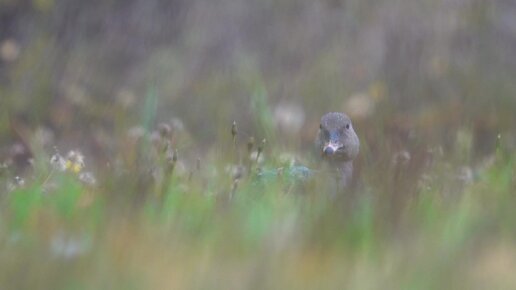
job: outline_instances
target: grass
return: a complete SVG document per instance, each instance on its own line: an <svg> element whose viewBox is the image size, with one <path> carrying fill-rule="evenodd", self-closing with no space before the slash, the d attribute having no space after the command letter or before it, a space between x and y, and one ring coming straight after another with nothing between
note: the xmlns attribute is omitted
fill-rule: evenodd
<svg viewBox="0 0 516 290"><path fill-rule="evenodd" d="M512 7L508 1L461 1L460 5L438 1L217 1L110 0L100 6L94 1L0 1L0 17L5 22L0 32L0 289L500 289L516 289L516 194L515 68L512 55L514 25L506 21ZM334 198L333 180L311 151L319 117L328 110L348 112L361 139L360 155L355 163L357 181L348 191ZM33 166L18 168L24 154L14 144L29 146ZM81 149L85 155L60 155L54 146L63 151ZM303 181L301 165L315 170Z"/></svg>
<svg viewBox="0 0 516 290"><path fill-rule="evenodd" d="M294 181L288 175L262 180L256 175L258 168L277 168L281 166L280 154L268 149L264 163L257 164L252 160L251 173L233 175L226 167L234 161L233 155L247 156L248 144L229 146L228 153L205 157L195 169L167 171L171 161L161 143L168 139L165 131L153 148L143 140L132 152L135 156L126 159L124 166L99 177L96 186L80 182L77 171L53 169L46 155L36 156L36 164L47 164L34 170L32 179L3 193L0 211L0 285L8 285L10 289L333 289L479 289L489 286L498 289L511 289L516 286L516 280L510 275L516 268L515 196L516 182L514 178L516 154L501 149L473 180L462 182L441 172L446 168L459 166L440 159L414 176L410 166L363 162L359 186L344 195L332 200L327 193L330 189L320 172L308 181ZM3 173L2 185L12 181L12 176ZM383 166L391 169L381 176L376 171Z"/></svg>

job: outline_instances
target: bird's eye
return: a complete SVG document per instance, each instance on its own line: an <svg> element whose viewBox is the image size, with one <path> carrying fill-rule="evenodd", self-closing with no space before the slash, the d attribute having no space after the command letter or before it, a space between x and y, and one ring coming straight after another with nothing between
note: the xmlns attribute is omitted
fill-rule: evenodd
<svg viewBox="0 0 516 290"><path fill-rule="evenodd" d="M348 129L350 128L350 124L348 124L350 123L346 124L345 128L346 126L346 129Z"/></svg>

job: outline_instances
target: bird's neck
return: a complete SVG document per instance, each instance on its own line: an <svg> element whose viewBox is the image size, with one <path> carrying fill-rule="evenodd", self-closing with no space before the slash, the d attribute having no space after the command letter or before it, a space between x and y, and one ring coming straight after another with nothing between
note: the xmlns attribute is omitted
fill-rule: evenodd
<svg viewBox="0 0 516 290"><path fill-rule="evenodd" d="M339 186L343 188L347 187L351 184L353 173L353 165L352 161L341 161L339 162L332 162L332 167L333 165L336 170L336 177L338 178L338 182Z"/></svg>

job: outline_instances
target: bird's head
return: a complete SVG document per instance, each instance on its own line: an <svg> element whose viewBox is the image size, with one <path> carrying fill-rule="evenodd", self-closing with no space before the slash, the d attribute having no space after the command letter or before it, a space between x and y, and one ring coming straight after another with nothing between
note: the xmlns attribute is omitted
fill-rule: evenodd
<svg viewBox="0 0 516 290"><path fill-rule="evenodd" d="M353 128L350 118L343 113L333 112L324 115L321 119L319 130L316 140L316 145L322 156L329 161L351 161L357 157L359 150L359 140Z"/></svg>

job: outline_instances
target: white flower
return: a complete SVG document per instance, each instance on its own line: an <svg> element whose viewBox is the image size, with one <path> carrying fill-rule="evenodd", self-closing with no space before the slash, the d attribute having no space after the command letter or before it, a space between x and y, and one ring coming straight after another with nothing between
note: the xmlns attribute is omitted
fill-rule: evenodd
<svg viewBox="0 0 516 290"><path fill-rule="evenodd" d="M56 153L51 157L50 162L51 166L56 170L63 172L66 171L66 161L60 154Z"/></svg>

